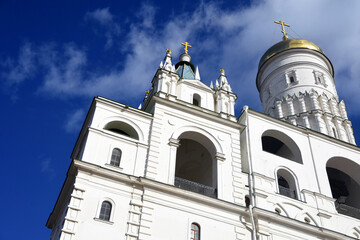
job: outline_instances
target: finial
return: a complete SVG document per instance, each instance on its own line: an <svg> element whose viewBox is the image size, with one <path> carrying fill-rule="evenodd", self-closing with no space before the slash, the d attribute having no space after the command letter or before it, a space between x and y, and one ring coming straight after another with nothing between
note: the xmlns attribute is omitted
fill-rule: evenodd
<svg viewBox="0 0 360 240"><path fill-rule="evenodd" d="M145 90L147 91L144 93L149 94L149 90Z"/></svg>
<svg viewBox="0 0 360 240"><path fill-rule="evenodd" d="M180 43L185 46L184 50L186 55L187 53L188 55L188 47L193 47L187 42L183 42L185 43Z"/></svg>
<svg viewBox="0 0 360 240"><path fill-rule="evenodd" d="M223 69L224 68L220 69L220 74L223 75L225 74L225 70Z"/></svg>
<svg viewBox="0 0 360 240"><path fill-rule="evenodd" d="M285 30L284 26L290 27L291 26L287 24L283 21L282 20L278 21L274 21L274 23L279 24L282 26L282 31L280 32L282 32L284 36L283 35L283 40L287 40L288 38L287 34Z"/></svg>
<svg viewBox="0 0 360 240"><path fill-rule="evenodd" d="M167 49L166 51L167 53L171 53L171 49Z"/></svg>

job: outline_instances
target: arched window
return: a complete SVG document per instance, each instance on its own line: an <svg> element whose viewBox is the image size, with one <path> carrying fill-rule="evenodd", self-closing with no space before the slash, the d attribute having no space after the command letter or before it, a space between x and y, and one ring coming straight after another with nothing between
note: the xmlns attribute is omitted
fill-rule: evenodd
<svg viewBox="0 0 360 240"><path fill-rule="evenodd" d="M110 220L110 218L112 207L111 203L107 201L103 201L105 202L102 202L101 208L99 216L99 220L100 219L108 221Z"/></svg>
<svg viewBox="0 0 360 240"><path fill-rule="evenodd" d="M291 173L284 169L279 169L277 172L277 178L279 193L282 195L292 198L297 199L296 183L294 178Z"/></svg>
<svg viewBox="0 0 360 240"><path fill-rule="evenodd" d="M200 106L201 106L201 98L199 94L194 94L193 97L193 105Z"/></svg>
<svg viewBox="0 0 360 240"><path fill-rule="evenodd" d="M300 150L296 143L288 136L285 134L279 131L273 130L268 130L263 133L261 138L263 151L265 151L276 155L293 161L302 164L302 159Z"/></svg>
<svg viewBox="0 0 360 240"><path fill-rule="evenodd" d="M193 240L200 240L200 226L197 224L196 223L192 223L191 226L191 235L190 239Z"/></svg>
<svg viewBox="0 0 360 240"><path fill-rule="evenodd" d="M120 149L114 148L116 149L113 149L111 158L110 165L114 166L119 167L122 153Z"/></svg>

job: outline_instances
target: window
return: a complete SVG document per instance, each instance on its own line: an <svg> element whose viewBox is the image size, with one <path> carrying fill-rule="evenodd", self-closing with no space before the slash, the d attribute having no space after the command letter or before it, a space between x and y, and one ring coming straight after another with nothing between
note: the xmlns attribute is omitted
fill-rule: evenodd
<svg viewBox="0 0 360 240"><path fill-rule="evenodd" d="M201 106L201 98L199 94L194 94L193 97L193 105L200 106Z"/></svg>
<svg viewBox="0 0 360 240"><path fill-rule="evenodd" d="M119 167L122 153L120 149L114 148L116 149L113 149L111 158L110 165L114 166Z"/></svg>
<svg viewBox="0 0 360 240"><path fill-rule="evenodd" d="M111 211L112 207L111 203L107 201L104 201L101 206L101 208L99 218L100 219L108 221L110 220Z"/></svg>
<svg viewBox="0 0 360 240"><path fill-rule="evenodd" d="M328 87L327 86L324 75L320 72L314 71L315 81L316 84L320 84L324 86L324 87Z"/></svg>
<svg viewBox="0 0 360 240"><path fill-rule="evenodd" d="M291 173L284 169L279 169L277 172L277 180L278 184L279 194L295 199L299 199L297 198L296 183L294 177Z"/></svg>
<svg viewBox="0 0 360 240"><path fill-rule="evenodd" d="M298 78L297 75L295 71L289 71L291 72L287 72L285 75L286 82L287 86L295 85L298 84L299 80L298 82Z"/></svg>
<svg viewBox="0 0 360 240"><path fill-rule="evenodd" d="M194 223L192 223L191 226L191 234L190 239L193 240L200 240L200 226L198 224Z"/></svg>

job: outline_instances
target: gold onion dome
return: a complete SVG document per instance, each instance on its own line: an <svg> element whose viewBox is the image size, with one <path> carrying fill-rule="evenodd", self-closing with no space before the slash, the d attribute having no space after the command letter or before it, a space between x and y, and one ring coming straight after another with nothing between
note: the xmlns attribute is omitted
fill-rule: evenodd
<svg viewBox="0 0 360 240"><path fill-rule="evenodd" d="M286 39L274 45L267 50L260 60L258 68L259 70L265 62L272 57L284 51L292 49L308 49L316 51L322 54L326 57L324 53L320 48L320 47L313 43L309 41L301 39Z"/></svg>

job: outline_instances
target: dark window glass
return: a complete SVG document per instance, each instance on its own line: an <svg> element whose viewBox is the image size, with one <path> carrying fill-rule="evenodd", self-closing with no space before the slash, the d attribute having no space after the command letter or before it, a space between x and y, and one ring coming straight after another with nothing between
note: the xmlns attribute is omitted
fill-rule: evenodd
<svg viewBox="0 0 360 240"><path fill-rule="evenodd" d="M110 165L119 167L122 153L121 150L117 149L113 149L111 159Z"/></svg>
<svg viewBox="0 0 360 240"><path fill-rule="evenodd" d="M111 203L107 201L104 201L101 206L101 210L100 212L99 219L105 220L108 221L110 220L111 209L112 207Z"/></svg>

